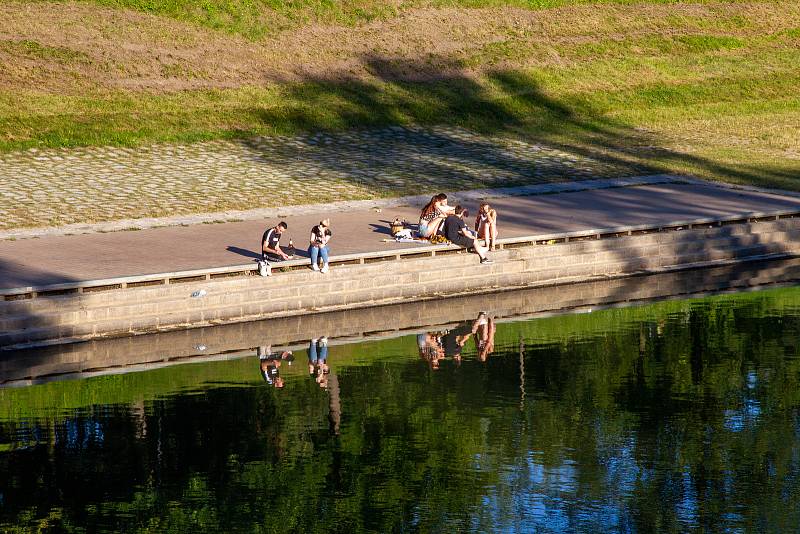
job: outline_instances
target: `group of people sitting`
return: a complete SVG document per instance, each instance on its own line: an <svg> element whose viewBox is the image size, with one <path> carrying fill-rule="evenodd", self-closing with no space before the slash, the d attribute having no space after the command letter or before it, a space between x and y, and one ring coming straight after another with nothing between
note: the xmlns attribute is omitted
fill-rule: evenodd
<svg viewBox="0 0 800 534"><path fill-rule="evenodd" d="M295 359L292 351L284 350L272 352L271 345L257 347L257 354L259 358L261 374L265 382L277 388L284 388L284 382L280 374L280 366L286 362L290 367ZM310 375L321 388L326 388L328 384L328 376L330 372L330 368L327 363L328 347L327 336L313 338L310 342L308 353L308 367Z"/></svg>
<svg viewBox="0 0 800 534"><path fill-rule="evenodd" d="M488 257L487 252L495 250L497 235L497 213L487 202L481 203L474 224L474 230L468 229L466 220L469 216L468 210L460 205L453 207L448 205L447 195L442 193L433 196L426 206L422 209L419 221L418 230L419 237L436 242L438 238L443 238L459 246L469 249L474 249L480 258L482 264L493 263Z"/></svg>
<svg viewBox="0 0 800 534"><path fill-rule="evenodd" d="M474 321L464 323L450 330L442 332L427 332L417 336L418 346L420 357L427 362L433 370L438 370L442 361L449 357L457 364L461 364L462 356L462 351L470 338L474 338L477 359L484 363L494 351L496 325L493 317L482 311Z"/></svg>
<svg viewBox="0 0 800 534"><path fill-rule="evenodd" d="M417 232L419 237L434 242L448 241L467 249L474 249L483 265L493 263L486 253L495 250L497 235L497 213L488 203L480 204L473 230L467 227L468 210L460 205L453 207L448 205L447 197L443 192L432 197L429 203L422 209ZM261 276L270 276L272 272L272 263L291 259L296 254L291 238L286 251L280 246L281 235L289 228L285 221L281 221L275 226L267 229L262 236L261 245L261 258L258 263ZM308 252L312 270L325 274L329 271L329 245L332 235L330 218L326 218L313 226L310 232Z"/></svg>
<svg viewBox="0 0 800 534"><path fill-rule="evenodd" d="M285 221L281 221L275 226L266 230L262 236L261 245L261 260L259 260L259 273L263 276L270 276L272 272L272 263L292 259L296 253L291 238L286 251L281 248L280 241L282 234L288 229L288 225ZM312 270L325 274L329 272L329 249L328 244L333 235L330 228L331 222L327 217L311 228L308 251ZM320 267L320 260L323 262Z"/></svg>

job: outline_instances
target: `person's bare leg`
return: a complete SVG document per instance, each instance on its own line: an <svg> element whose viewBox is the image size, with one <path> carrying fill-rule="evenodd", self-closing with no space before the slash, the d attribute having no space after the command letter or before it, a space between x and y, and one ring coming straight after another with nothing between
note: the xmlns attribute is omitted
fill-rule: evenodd
<svg viewBox="0 0 800 534"><path fill-rule="evenodd" d="M480 239L476 239L474 240L473 241L473 247L480 258L482 260L486 258L486 254L488 250L488 248L479 244Z"/></svg>
<svg viewBox="0 0 800 534"><path fill-rule="evenodd" d="M489 244L490 235L488 229L488 224L482 224L478 233L478 238L483 241L484 245L488 246Z"/></svg>

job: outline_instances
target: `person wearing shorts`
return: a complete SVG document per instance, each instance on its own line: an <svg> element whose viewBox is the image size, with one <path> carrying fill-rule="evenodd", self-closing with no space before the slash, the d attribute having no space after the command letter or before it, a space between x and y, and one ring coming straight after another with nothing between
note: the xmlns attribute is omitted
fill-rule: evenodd
<svg viewBox="0 0 800 534"><path fill-rule="evenodd" d="M464 219L468 216L468 211L460 205L455 208L454 214L447 217L444 224L445 236L451 242L466 249L473 248L480 258L480 264L489 264L494 263L486 255L488 248L480 244L475 234L468 229Z"/></svg>

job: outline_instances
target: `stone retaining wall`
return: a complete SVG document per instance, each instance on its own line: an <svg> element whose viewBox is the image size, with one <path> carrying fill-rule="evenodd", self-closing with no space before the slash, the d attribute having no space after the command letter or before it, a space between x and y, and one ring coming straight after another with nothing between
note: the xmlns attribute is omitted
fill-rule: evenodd
<svg viewBox="0 0 800 534"><path fill-rule="evenodd" d="M0 360L0 385L28 385L55 379L132 371L182 363L255 356L257 346L307 348L308 339L327 335L331 344L393 337L423 331L440 331L466 321L474 320L481 310L500 320L515 320L550 313L666 298L800 280L800 258L767 262L734 263L719 267L629 277L441 299L429 299L420 302L344 310L180 330L144 335L92 340L85 343L64 344L5 352Z"/></svg>
<svg viewBox="0 0 800 534"><path fill-rule="evenodd" d="M603 278L696 267L715 262L734 261L763 256L790 256L800 252L800 218L785 219L611 237L542 245L519 246L494 253L494 265L479 265L476 255L453 251L433 257L409 258L358 265L338 265L327 276L304 269L277 274L268 278L250 276L204 281L0 302L0 346L49 341L75 341L107 336L117 336L350 309L525 287L567 284Z"/></svg>

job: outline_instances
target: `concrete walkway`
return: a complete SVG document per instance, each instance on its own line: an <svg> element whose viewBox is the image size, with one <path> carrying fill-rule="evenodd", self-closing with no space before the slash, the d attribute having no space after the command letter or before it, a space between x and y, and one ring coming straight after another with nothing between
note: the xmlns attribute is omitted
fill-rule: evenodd
<svg viewBox="0 0 800 534"><path fill-rule="evenodd" d="M0 289L237 265L250 262L258 255L261 235L265 228L276 223L276 219L148 229L136 231L49 237L0 242ZM498 211L501 237L517 237L550 233L646 224L666 224L681 220L742 216L759 212L800 210L800 198L774 193L735 189L695 181L689 184L667 184L611 188L528 196L506 196L490 200ZM406 248L414 244L387 243L389 221L397 217L416 222L420 206L398 206L381 210L365 209L333 213L332 224L334 235L331 245L333 255ZM306 213L286 217L289 229L282 241L285 246L292 237L299 252L308 244L309 229L323 217L325 213ZM474 216L478 204L475 196L465 192L462 197ZM460 202L457 195L450 204Z"/></svg>

